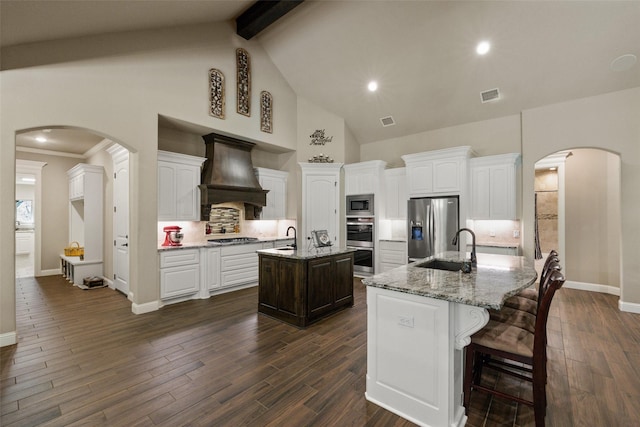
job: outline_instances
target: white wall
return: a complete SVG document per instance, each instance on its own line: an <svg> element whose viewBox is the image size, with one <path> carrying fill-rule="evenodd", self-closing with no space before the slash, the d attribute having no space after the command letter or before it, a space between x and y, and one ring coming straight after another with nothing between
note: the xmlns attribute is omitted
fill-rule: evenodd
<svg viewBox="0 0 640 427"><path fill-rule="evenodd" d="M640 264L637 260L637 243L640 239L640 178L640 87L628 90L575 100L524 111L522 115L523 179L523 231L525 256L532 257L533 253L534 177L535 162L552 153L562 150L576 148L600 148L620 155L621 165L621 249L622 261L621 284L621 305L626 309L640 312Z"/></svg>
<svg viewBox="0 0 640 427"><path fill-rule="evenodd" d="M158 114L289 150L296 149L296 96L257 42L246 41L236 35L232 23L206 25L91 37L6 48L2 52L2 75L0 80L1 142L4 151L0 161L0 198L13 201L15 192L15 133L23 130L60 125L86 129L115 141L131 151L131 219L130 250L131 262L130 283L135 310L153 309L159 297L159 287L156 280L158 269L156 240L157 196L156 155L158 143ZM0 250L0 334L15 331L14 247L5 245ZM252 117L235 114L235 47L243 47L251 54L252 74ZM225 121L208 116L208 71L211 67L220 69L226 75L227 111ZM274 134L259 131L258 97L261 90L269 90L274 98ZM3 235L13 233L13 203L0 206L0 230Z"/></svg>
<svg viewBox="0 0 640 427"><path fill-rule="evenodd" d="M479 122L475 122L411 135L364 144L360 148L361 161L378 160L385 160L388 168L405 166L400 156L405 154L416 153L460 146L470 146L478 156L482 156L517 152L521 152L521 138L520 115L515 115Z"/></svg>

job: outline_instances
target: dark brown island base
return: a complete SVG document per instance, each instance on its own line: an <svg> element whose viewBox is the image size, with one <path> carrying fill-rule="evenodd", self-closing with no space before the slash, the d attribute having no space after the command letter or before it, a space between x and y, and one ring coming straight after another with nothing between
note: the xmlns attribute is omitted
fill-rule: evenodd
<svg viewBox="0 0 640 427"><path fill-rule="evenodd" d="M306 250L282 248L258 250L259 258L259 299L258 312L295 326L303 328L342 309L353 306L353 274L354 250L345 248L313 248Z"/></svg>

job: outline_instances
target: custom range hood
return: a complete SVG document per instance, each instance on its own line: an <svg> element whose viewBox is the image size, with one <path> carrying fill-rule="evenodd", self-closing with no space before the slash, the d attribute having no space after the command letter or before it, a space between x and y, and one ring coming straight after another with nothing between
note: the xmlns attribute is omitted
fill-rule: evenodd
<svg viewBox="0 0 640 427"><path fill-rule="evenodd" d="M230 202L243 203L245 207L245 219L258 219L262 209L266 204L266 195L268 191L262 189L256 177L251 158L251 151L256 144L219 134L211 133L203 136L206 147L206 160L204 164L201 179L202 183L199 187L201 192L201 220L209 221L211 205Z"/></svg>

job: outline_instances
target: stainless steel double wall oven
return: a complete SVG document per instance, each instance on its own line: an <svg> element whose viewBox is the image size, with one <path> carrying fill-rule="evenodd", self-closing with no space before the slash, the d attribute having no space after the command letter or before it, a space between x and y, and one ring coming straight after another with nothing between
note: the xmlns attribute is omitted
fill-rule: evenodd
<svg viewBox="0 0 640 427"><path fill-rule="evenodd" d="M375 265L374 258L375 227L374 204L374 197L371 193L366 195L353 195L347 196L347 216L346 220L347 238L347 246L356 249L354 256L354 273L358 273L373 274Z"/></svg>

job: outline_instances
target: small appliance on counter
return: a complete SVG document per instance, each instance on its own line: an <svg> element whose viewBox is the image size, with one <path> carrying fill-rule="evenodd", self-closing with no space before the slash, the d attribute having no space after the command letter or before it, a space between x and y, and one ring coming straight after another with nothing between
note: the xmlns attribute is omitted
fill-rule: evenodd
<svg viewBox="0 0 640 427"><path fill-rule="evenodd" d="M162 230L166 233L165 240L161 246L182 246L181 242L184 236L181 232L181 227L177 226L165 226Z"/></svg>

